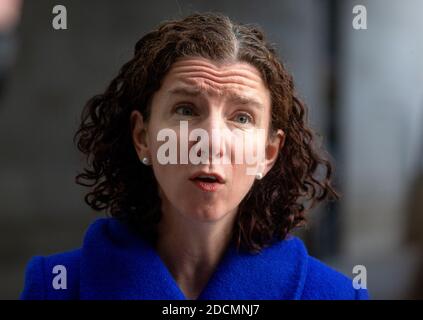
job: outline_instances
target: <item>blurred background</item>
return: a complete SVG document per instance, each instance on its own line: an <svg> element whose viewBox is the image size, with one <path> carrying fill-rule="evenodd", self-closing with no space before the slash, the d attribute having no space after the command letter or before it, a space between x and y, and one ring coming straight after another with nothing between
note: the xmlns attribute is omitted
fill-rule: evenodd
<svg viewBox="0 0 423 320"><path fill-rule="evenodd" d="M336 184L342 194L341 200L319 208L310 215L310 225L302 235L312 254L351 277L354 265L364 265L367 269L367 285L373 299L423 299L423 19L423 2L418 0L378 0L346 1L326 0L247 1L242 0L185 1L181 0L145 2L132 0L118 1L90 0L55 1L45 0L0 0L0 299L17 299L23 287L25 265L33 255L46 255L79 247L88 224L103 214L93 212L83 201L84 189L74 184L74 177L84 164L72 141L84 103L93 95L102 92L124 62L130 58L136 41L163 20L182 17L197 11L217 11L228 15L237 22L259 24L277 48L282 60L293 74L300 95L309 107L311 124L320 132L335 164ZM67 12L67 30L55 30L52 26L54 5L65 5ZM367 11L367 29L356 30L352 26L354 5L364 5Z"/></svg>

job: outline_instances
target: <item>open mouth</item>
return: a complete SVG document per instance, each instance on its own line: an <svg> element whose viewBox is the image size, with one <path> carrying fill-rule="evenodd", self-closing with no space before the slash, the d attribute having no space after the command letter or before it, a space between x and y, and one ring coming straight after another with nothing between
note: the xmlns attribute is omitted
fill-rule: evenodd
<svg viewBox="0 0 423 320"><path fill-rule="evenodd" d="M194 178L194 180L203 181L201 182L210 183L216 183L214 182L218 183L218 181L216 177L212 176L201 176Z"/></svg>
<svg viewBox="0 0 423 320"><path fill-rule="evenodd" d="M212 192L216 191L224 184L224 180L219 175L215 174L198 174L189 179L200 189L200 190L208 192Z"/></svg>

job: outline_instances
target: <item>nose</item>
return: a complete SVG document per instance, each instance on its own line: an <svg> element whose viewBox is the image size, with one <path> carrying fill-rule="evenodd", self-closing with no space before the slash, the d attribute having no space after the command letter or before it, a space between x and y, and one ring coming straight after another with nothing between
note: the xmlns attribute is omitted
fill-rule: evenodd
<svg viewBox="0 0 423 320"><path fill-rule="evenodd" d="M197 156L203 158L208 157L209 163L213 163L217 160L222 160L223 156L224 157L227 146L226 145L226 136L228 136L228 132L225 136L225 125L223 120L220 115L216 114L211 114L201 122L197 128L203 130L207 137L198 137L197 141L194 141L193 146L196 146L198 149ZM208 154L202 154L203 150L208 150Z"/></svg>

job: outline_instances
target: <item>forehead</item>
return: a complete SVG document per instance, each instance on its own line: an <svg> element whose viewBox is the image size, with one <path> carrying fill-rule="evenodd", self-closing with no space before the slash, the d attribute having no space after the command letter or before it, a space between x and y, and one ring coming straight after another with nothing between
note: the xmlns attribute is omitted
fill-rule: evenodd
<svg viewBox="0 0 423 320"><path fill-rule="evenodd" d="M270 94L262 79L260 72L253 66L247 63L243 62L219 63L202 58L192 57L194 58L185 58L177 60L171 67L163 82L162 87L164 93L170 97L180 95L202 95L234 98L241 102L251 102L264 105L270 102Z"/></svg>

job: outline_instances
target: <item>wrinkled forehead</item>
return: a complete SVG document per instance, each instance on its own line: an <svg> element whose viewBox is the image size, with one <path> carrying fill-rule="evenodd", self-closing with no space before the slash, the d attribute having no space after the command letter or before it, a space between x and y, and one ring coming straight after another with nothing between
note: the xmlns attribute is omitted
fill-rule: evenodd
<svg viewBox="0 0 423 320"><path fill-rule="evenodd" d="M221 63L212 61L202 58L193 57L178 59L171 67L163 82L163 86L168 94L188 93L197 94L206 94L212 96L237 96L256 100L256 102L264 105L270 102L270 94L257 68L245 62L229 62Z"/></svg>

